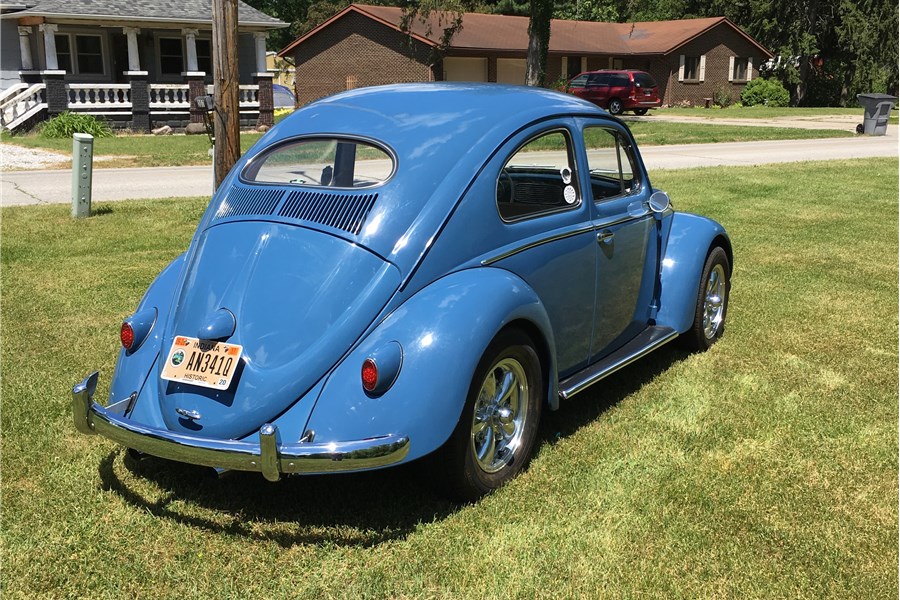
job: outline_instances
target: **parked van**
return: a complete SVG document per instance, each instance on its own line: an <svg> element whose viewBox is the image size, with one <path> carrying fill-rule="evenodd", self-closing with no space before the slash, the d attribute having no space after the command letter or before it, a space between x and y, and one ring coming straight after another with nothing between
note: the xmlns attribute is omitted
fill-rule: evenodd
<svg viewBox="0 0 900 600"><path fill-rule="evenodd" d="M565 91L591 102L607 110L610 114L618 115L625 111L632 111L638 115L645 115L649 108L658 108L661 104L658 86L654 79L646 72L634 70L598 70L581 73L573 78L566 84Z"/></svg>

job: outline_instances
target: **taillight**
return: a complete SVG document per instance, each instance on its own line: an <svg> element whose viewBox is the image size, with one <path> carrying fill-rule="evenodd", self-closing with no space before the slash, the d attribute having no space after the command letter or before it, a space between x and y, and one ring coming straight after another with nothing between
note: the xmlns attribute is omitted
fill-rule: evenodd
<svg viewBox="0 0 900 600"><path fill-rule="evenodd" d="M371 358L367 358L363 363L361 371L361 377L364 390L371 393L375 390L378 384L378 369L376 363Z"/></svg>
<svg viewBox="0 0 900 600"><path fill-rule="evenodd" d="M135 336L134 331L130 323L126 322L122 323L120 330L120 340L122 345L125 350L130 350L134 344Z"/></svg>

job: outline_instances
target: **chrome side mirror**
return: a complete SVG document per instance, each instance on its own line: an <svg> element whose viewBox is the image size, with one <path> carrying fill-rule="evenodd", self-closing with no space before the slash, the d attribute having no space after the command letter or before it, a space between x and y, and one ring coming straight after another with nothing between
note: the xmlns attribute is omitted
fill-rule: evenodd
<svg viewBox="0 0 900 600"><path fill-rule="evenodd" d="M663 191L656 191L650 196L648 204L651 211L655 213L661 213L670 208L671 204L670 199L667 193Z"/></svg>

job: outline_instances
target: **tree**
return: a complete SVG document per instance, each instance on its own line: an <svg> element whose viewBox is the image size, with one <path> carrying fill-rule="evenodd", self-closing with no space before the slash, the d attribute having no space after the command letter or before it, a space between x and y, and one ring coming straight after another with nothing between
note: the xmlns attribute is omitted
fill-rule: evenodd
<svg viewBox="0 0 900 600"><path fill-rule="evenodd" d="M530 18L528 31L529 39L526 61L526 73L525 84L529 86L543 86L545 82L546 63L549 47L553 6L552 0L530 0Z"/></svg>

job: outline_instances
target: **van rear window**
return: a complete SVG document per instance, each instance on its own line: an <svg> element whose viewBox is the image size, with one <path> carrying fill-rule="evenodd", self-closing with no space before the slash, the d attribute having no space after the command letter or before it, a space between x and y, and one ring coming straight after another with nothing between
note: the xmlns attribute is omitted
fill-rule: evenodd
<svg viewBox="0 0 900 600"><path fill-rule="evenodd" d="M387 181L394 171L394 158L382 148L359 140L338 138L312 138L282 144L255 158L247 165L240 177L245 181L258 183L291 184L317 187L362 188L374 186Z"/></svg>
<svg viewBox="0 0 900 600"><path fill-rule="evenodd" d="M636 84L637 85L643 88L653 88L658 86L655 81L648 73L634 73L633 77Z"/></svg>

